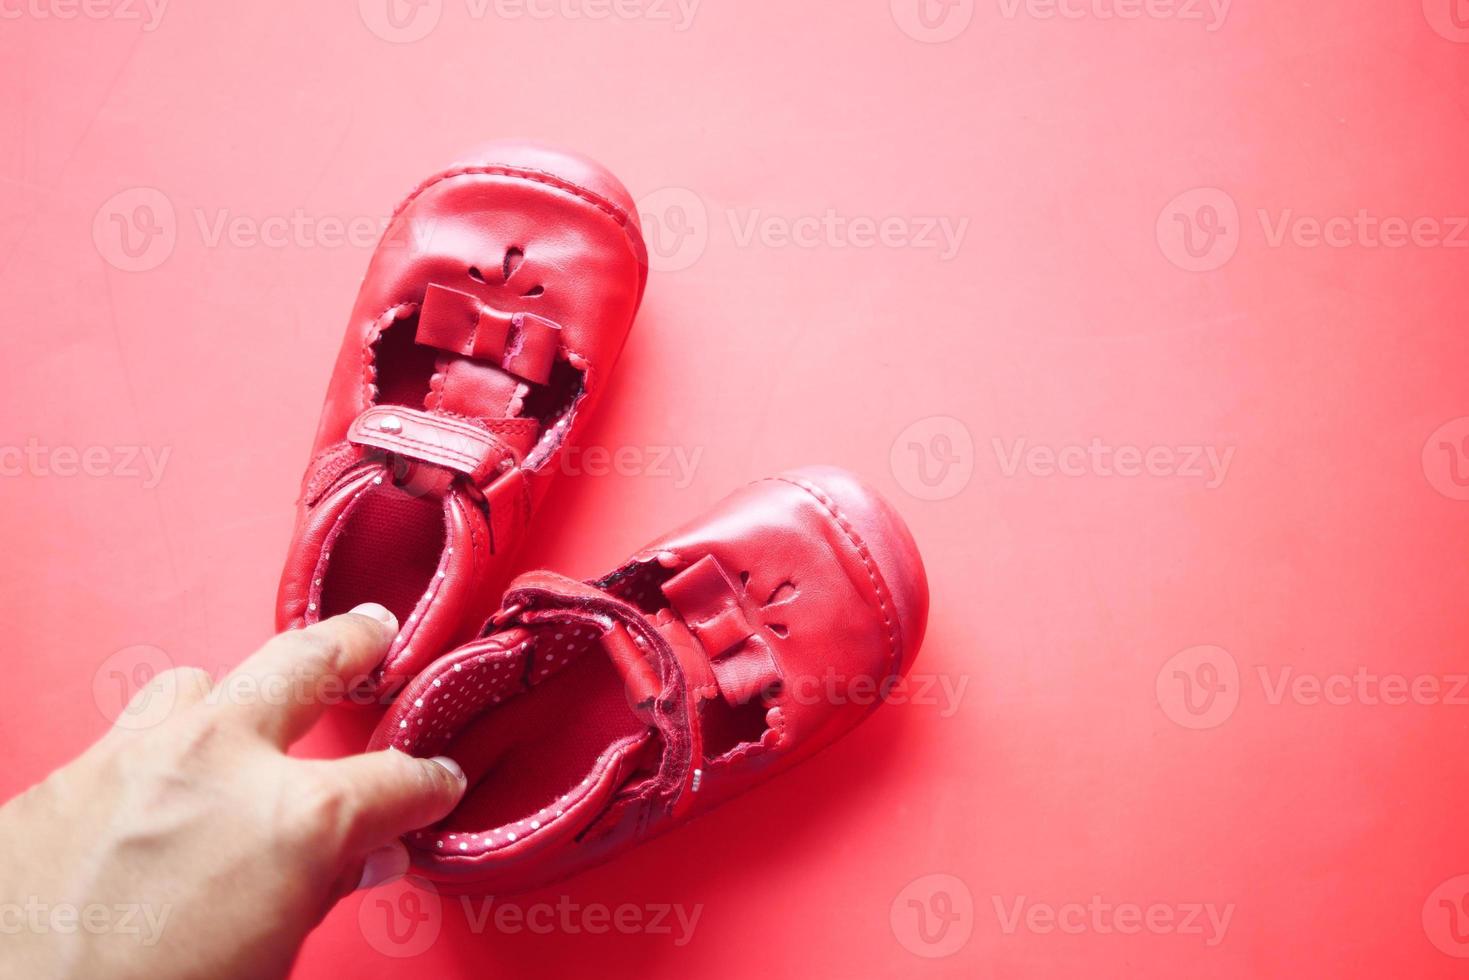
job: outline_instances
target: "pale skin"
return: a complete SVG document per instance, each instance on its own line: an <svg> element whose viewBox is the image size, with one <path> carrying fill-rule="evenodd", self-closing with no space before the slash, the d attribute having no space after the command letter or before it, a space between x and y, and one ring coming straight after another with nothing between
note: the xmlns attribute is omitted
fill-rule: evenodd
<svg viewBox="0 0 1469 980"><path fill-rule="evenodd" d="M276 977L285 975L306 935L338 900L355 889L382 883L407 871L408 855L398 836L447 816L465 792L464 775L451 759L416 759L392 749L333 760L292 759L285 751L329 709L328 698L219 696L220 691L266 691L271 680L290 679L292 691L338 690L367 675L381 660L398 628L391 612L369 605L269 641L216 686L202 669L182 668L156 676L133 700L169 693L168 715L139 731L116 726L82 755L0 808L0 846L5 852L0 887L0 974L31 977L186 978ZM103 926L103 916L120 923L119 907L134 908L133 932ZM92 907L92 928L85 927L85 907ZM56 919L57 908L79 911Z"/></svg>

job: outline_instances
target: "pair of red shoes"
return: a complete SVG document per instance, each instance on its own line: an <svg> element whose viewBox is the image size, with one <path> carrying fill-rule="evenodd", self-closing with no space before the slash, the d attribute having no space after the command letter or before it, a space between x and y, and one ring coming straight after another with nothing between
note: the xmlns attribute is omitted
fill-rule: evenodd
<svg viewBox="0 0 1469 980"><path fill-rule="evenodd" d="M299 627L373 600L390 607L403 627L375 678L382 694L398 693L369 746L456 759L471 785L454 814L407 839L417 872L442 881L468 881L502 893L536 887L605 859L722 801L804 758L850 729L879 699L849 696L853 690L883 691L909 667L925 632L928 597L923 567L909 532L891 507L849 473L829 468L802 469L751 484L590 583L539 570L516 577L490 616L539 499L589 418L630 328L646 282L646 253L632 199L615 177L588 159L531 145L500 143L425 181L399 207L370 264L329 389L278 599L278 627Z"/></svg>

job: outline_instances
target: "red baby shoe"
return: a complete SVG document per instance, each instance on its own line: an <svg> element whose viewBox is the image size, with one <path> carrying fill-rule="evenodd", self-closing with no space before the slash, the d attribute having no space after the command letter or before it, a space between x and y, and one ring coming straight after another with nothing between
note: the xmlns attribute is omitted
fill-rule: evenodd
<svg viewBox="0 0 1469 980"><path fill-rule="evenodd" d="M406 837L416 868L428 878L501 893L538 887L591 865L680 823L803 759L842 735L864 717L911 664L926 629L928 594L922 562L903 520L875 492L841 469L810 468L750 484L595 582L582 583L545 571L517 577L483 636L436 661L408 684L375 731L370 748L392 747L423 757L446 755L461 763L471 783L465 799L445 821Z"/></svg>
<svg viewBox="0 0 1469 980"><path fill-rule="evenodd" d="M365 276L326 398L278 596L277 628L300 627L373 600L393 610L403 627L380 671L381 689L390 690L447 650L475 635L509 574L508 563L567 446L579 436L627 336L646 281L646 253L631 198L614 176L589 159L524 143L497 143L422 183L396 211Z"/></svg>

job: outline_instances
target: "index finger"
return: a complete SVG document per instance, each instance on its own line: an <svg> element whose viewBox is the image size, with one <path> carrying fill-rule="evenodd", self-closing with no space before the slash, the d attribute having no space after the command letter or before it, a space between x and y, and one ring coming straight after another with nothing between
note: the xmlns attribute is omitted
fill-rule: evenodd
<svg viewBox="0 0 1469 980"><path fill-rule="evenodd" d="M310 626L276 635L230 673L215 689L222 699L221 711L234 716L284 748L305 733L330 704L344 698L350 686L366 677L382 660L399 628L395 615L380 604L368 603Z"/></svg>

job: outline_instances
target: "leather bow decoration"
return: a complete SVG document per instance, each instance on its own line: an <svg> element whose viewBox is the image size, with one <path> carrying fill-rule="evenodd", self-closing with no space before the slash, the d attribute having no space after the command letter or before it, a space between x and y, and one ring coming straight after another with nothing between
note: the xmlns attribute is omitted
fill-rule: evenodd
<svg viewBox="0 0 1469 980"><path fill-rule="evenodd" d="M721 694L730 705L745 704L767 692L781 681L782 676L769 644L747 612L741 593L715 556L707 555L663 584L662 591L704 648Z"/></svg>
<svg viewBox="0 0 1469 980"><path fill-rule="evenodd" d="M485 306L473 295L431 283L421 306L415 339L418 344L493 363L519 378L539 384L548 382L560 340L560 326L552 321L529 313L510 314Z"/></svg>

